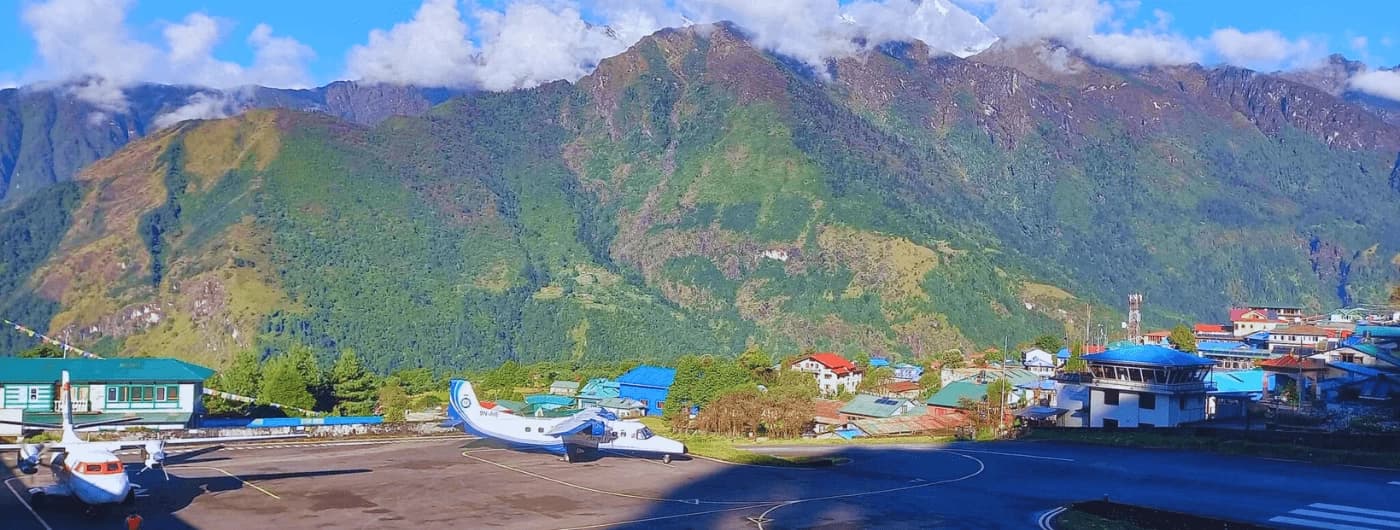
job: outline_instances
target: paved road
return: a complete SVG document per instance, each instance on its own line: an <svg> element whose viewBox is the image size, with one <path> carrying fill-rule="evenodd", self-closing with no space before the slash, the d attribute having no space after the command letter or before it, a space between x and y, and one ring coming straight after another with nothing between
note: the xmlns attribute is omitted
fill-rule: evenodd
<svg viewBox="0 0 1400 530"><path fill-rule="evenodd" d="M1342 530L1400 528L1400 473L1195 453L1034 443L1004 443L944 446L804 447L764 449L776 453L836 452L851 459L846 465L816 469L764 468L693 459L670 463L614 457L570 464L548 455L515 452L462 438L375 445L332 444L308 447L266 447L196 452L169 468L174 478L168 483L149 473L134 478L149 490L140 503L149 528L249 529L254 528L659 528L1036 528L1038 514L1066 503L1109 495L1114 500L1281 526ZM0 512L5 529L115 528L119 518L93 522L60 510L42 510L36 519L19 503L23 496L0 490ZM40 484L48 478L42 474L10 482Z"/></svg>
<svg viewBox="0 0 1400 530"><path fill-rule="evenodd" d="M1133 449L1061 444L1008 442L988 444L953 444L948 450L979 458L987 468L975 478L939 491L935 511L961 519L986 521L1008 528L1015 527L1025 515L1075 501L1107 497L1116 501L1277 526L1347 530L1351 528L1400 528L1400 484L1400 470L1378 470L1181 451ZM918 459L910 459L898 449L885 456L879 451L859 451L861 464L902 470L913 475L932 471ZM775 454L809 454L831 450L801 446L761 450ZM886 502L901 503L897 498Z"/></svg>

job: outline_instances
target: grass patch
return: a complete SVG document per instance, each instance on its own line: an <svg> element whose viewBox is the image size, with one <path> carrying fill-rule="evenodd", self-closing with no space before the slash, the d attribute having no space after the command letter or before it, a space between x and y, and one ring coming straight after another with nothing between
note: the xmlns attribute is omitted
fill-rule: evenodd
<svg viewBox="0 0 1400 530"><path fill-rule="evenodd" d="M1342 464L1387 467L1400 469L1400 453L1390 452L1379 453L1355 450L1327 449L1284 443L1273 443L1226 439L1204 436L1189 436L1143 431L1105 431L1094 429L1081 429L1060 431L1034 430L1022 439L1127 447L1204 451L1225 454L1298 460L1321 464Z"/></svg>
<svg viewBox="0 0 1400 530"><path fill-rule="evenodd" d="M856 446L902 444L948 444L953 438L944 436L922 436L875 438L863 438L855 440L802 438L796 439L769 439L757 440L745 438L737 438L708 434L686 434L673 432L667 421L658 417L646 417L639 419L657 434L683 442L691 454L712 458L734 463L792 467L820 467L844 464L848 459L843 457L821 456L802 456L782 457L757 453L747 449L768 446L800 445L805 446Z"/></svg>
<svg viewBox="0 0 1400 530"><path fill-rule="evenodd" d="M1104 501L1089 501L1074 504L1053 520L1053 526L1060 530L1262 530L1266 528L1257 525L1145 507Z"/></svg>

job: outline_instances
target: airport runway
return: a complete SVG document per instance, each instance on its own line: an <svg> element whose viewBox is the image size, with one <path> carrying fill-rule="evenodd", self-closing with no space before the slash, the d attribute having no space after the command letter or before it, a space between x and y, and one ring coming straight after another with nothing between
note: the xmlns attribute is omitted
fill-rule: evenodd
<svg viewBox="0 0 1400 530"><path fill-rule="evenodd" d="M374 443L281 444L196 451L170 467L170 482L152 471L132 477L148 491L138 504L149 528L251 529L260 528L669 528L1037 528L1039 515L1065 503L1108 496L1115 500L1269 524L1305 528L1396 528L1399 524L1400 472L1190 453L1034 443L1005 443L946 446L804 447L763 449L777 453L835 452L851 459L844 466L810 469L762 468L695 459L671 462L613 457L568 465L549 455L513 452L464 438ZM92 522L61 508L46 508L31 516L22 503L24 488L50 480L47 473L8 480L0 498L5 529L118 528L122 514ZM3 478L13 471L13 457L6 457ZM132 473L141 466L132 458Z"/></svg>

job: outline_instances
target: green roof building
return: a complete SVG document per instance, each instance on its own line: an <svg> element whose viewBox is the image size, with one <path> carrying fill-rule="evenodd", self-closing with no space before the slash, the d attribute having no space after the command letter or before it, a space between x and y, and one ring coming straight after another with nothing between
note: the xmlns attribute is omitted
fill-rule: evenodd
<svg viewBox="0 0 1400 530"><path fill-rule="evenodd" d="M133 417L141 419L121 425L154 428L187 428L202 410L203 382L214 374L214 370L174 359L139 358L90 359L86 358L64 359L0 357L0 412L21 416L25 422L61 423L59 387L63 371L69 371L75 421L84 422Z"/></svg>

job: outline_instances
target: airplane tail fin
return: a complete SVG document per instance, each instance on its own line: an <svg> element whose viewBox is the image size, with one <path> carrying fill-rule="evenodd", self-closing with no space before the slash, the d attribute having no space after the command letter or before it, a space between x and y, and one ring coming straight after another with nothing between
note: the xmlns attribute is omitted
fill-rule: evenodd
<svg viewBox="0 0 1400 530"><path fill-rule="evenodd" d="M450 391L451 401L448 408L448 416L450 421L457 424L464 422L467 415L481 406L470 382L465 380L451 380L450 385Z"/></svg>
<svg viewBox="0 0 1400 530"><path fill-rule="evenodd" d="M62 417L62 443L68 444L82 441L77 435L73 419L72 393L71 389L69 372L65 370L62 373L60 395L60 406Z"/></svg>

